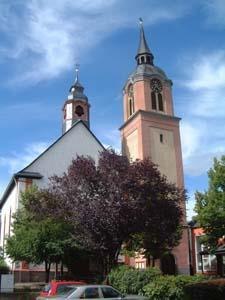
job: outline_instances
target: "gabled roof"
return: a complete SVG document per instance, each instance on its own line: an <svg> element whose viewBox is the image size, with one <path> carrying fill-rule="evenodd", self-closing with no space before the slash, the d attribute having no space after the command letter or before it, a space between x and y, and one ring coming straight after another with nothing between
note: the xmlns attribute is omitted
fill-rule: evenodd
<svg viewBox="0 0 225 300"><path fill-rule="evenodd" d="M10 193L13 189L15 185L17 179L22 178L40 179L43 177L40 173L34 172L25 172L21 171L19 172L14 174L11 179L1 199L0 204L0 209L1 209Z"/></svg>
<svg viewBox="0 0 225 300"><path fill-rule="evenodd" d="M44 151L35 159L28 165L20 171L24 171L36 161L48 151L57 143L69 132L75 127L79 124L83 124L83 125L89 132L96 141L102 148L103 150L105 149L104 147L98 139L93 133L87 125L81 120L77 120L72 126L72 127L63 134L53 143Z"/></svg>
<svg viewBox="0 0 225 300"><path fill-rule="evenodd" d="M88 131L96 141L102 148L104 150L105 148L93 133L88 127L82 120L79 120L73 124L73 126L62 135L44 151L35 159L28 165L20 171L14 174L11 179L0 201L0 209L1 209L5 202L8 196L14 187L15 185L16 179L21 178L41 179L43 176L39 173L26 171L26 169L30 166L48 151L57 143L69 132L75 127L79 124L82 124Z"/></svg>

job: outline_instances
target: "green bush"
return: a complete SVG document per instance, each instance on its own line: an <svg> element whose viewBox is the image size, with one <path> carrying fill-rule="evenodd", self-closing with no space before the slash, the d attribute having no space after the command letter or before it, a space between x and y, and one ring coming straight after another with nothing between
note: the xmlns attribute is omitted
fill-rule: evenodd
<svg viewBox="0 0 225 300"><path fill-rule="evenodd" d="M196 283L194 284L190 284L184 287L185 300L224 300L225 298L225 281L224 279L221 279L217 280L209 280L205 282Z"/></svg>
<svg viewBox="0 0 225 300"><path fill-rule="evenodd" d="M148 284L143 288L143 292L142 294L146 296L149 300L184 300L184 286L191 283L201 281L205 279L205 277L200 275L191 276L187 275L179 275L175 276L169 275L163 275L165 276L160 276L156 277L153 281Z"/></svg>
<svg viewBox="0 0 225 300"><path fill-rule="evenodd" d="M7 264L6 264L4 260L0 259L0 274L8 274L10 270Z"/></svg>
<svg viewBox="0 0 225 300"><path fill-rule="evenodd" d="M116 288L121 292L125 294L137 294L142 292L144 286L150 282L155 278L161 274L160 270L156 268L148 268L144 270L139 270L131 267L125 266L121 266L113 269L108 276L109 282L110 284Z"/></svg>

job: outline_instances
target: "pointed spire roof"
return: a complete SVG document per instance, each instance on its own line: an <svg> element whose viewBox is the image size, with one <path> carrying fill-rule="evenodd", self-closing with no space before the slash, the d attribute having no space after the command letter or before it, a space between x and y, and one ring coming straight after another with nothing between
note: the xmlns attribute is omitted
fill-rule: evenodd
<svg viewBox="0 0 225 300"><path fill-rule="evenodd" d="M143 22L142 18L139 19L140 23L140 39L139 46L137 54L151 53L150 49L149 48L146 40L143 26Z"/></svg>
<svg viewBox="0 0 225 300"><path fill-rule="evenodd" d="M147 62L147 60L144 62L152 64L153 66L153 61L154 57L152 53L151 52L146 40L143 26L143 22L142 18L139 18L140 30L140 38L139 45L138 49L137 54L135 57L135 58L138 62L138 58L142 55L148 55L146 56L150 57L150 61Z"/></svg>

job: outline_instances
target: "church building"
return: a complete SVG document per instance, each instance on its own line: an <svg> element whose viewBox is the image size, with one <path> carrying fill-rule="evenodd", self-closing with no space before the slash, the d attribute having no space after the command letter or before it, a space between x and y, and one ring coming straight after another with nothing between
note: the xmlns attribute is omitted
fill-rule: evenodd
<svg viewBox="0 0 225 300"><path fill-rule="evenodd" d="M62 176L63 173L66 172L72 161L78 156L92 157L97 164L99 155L104 149L103 146L90 129L89 113L90 105L88 101L88 97L84 94L84 88L79 81L78 76L78 70L76 70L76 78L74 83L69 90L69 94L63 105L62 135L32 162L22 170L13 175L0 201L1 219L1 229L0 244L4 253L5 248L6 238L12 234L12 216L20 206L20 193L33 184L40 188L46 188L49 182L49 177L55 175ZM24 262L13 263L9 260L8 262L14 272L16 282L36 281L44 278L44 266L41 270L40 266L30 266Z"/></svg>
<svg viewBox="0 0 225 300"><path fill-rule="evenodd" d="M140 40L138 50L135 57L137 66L128 78L123 89L123 98L124 124L120 127L122 143L122 153L132 161L149 157L158 166L161 173L166 176L169 182L176 184L179 188L184 189L184 182L182 158L180 135L179 123L181 119L174 115L172 91L172 82L167 76L165 72L154 64L154 57L146 41L142 20L140 20ZM189 264L188 235L185 216L183 223L184 228L183 235L180 245L173 251L174 261L179 273L189 273ZM142 267L146 267L146 260L139 256L134 264L137 263ZM186 212L185 203L185 198L183 204L183 211Z"/></svg>
<svg viewBox="0 0 225 300"><path fill-rule="evenodd" d="M128 78L123 89L123 116L124 122L120 128L122 143L122 153L132 161L149 157L159 168L171 183L175 183L180 188L184 188L182 159L179 124L180 119L174 115L172 91L172 82L167 76L164 71L154 64L154 57L147 43L142 22L140 28L140 44L135 58L137 64L135 69ZM20 193L33 183L40 188L48 187L49 177L56 175L61 176L68 168L72 161L77 155L90 156L98 163L99 153L105 148L90 130L90 104L78 77L78 70L76 70L76 80L69 90L69 94L63 105L62 122L62 135L32 162L22 170L13 175L0 201L1 219L0 246L5 249L6 238L12 234L12 216L20 206ZM183 236L179 246L173 250L173 259L179 273L189 273L189 261L187 227L186 228L186 217L183 222ZM16 281L35 281L34 268L30 269L25 262L12 263L12 268L17 276ZM142 256L129 261L131 265L142 268L146 267L146 261ZM182 206L185 213L185 199Z"/></svg>

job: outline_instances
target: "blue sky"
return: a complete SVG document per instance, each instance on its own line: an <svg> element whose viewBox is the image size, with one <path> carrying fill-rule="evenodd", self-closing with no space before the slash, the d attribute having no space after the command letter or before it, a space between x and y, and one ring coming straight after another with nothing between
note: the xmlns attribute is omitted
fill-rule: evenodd
<svg viewBox="0 0 225 300"><path fill-rule="evenodd" d="M207 171L212 164L213 157L219 157L225 153L225 19L225 0L173 0L76 0L0 0L0 105L0 194L2 193L13 173L21 169L42 151L61 134L61 109L75 76L75 64L80 63L80 78L91 105L91 129L104 144L120 149L120 139L118 129L122 123L122 88L129 74L135 67L135 56L139 39L138 18L143 17L147 40L155 58L155 64L163 68L174 84L173 88L174 102L176 115L182 118L181 127L182 146L186 186L189 195L188 212L190 217L194 201L194 193L197 189L201 191L207 188Z"/></svg>

